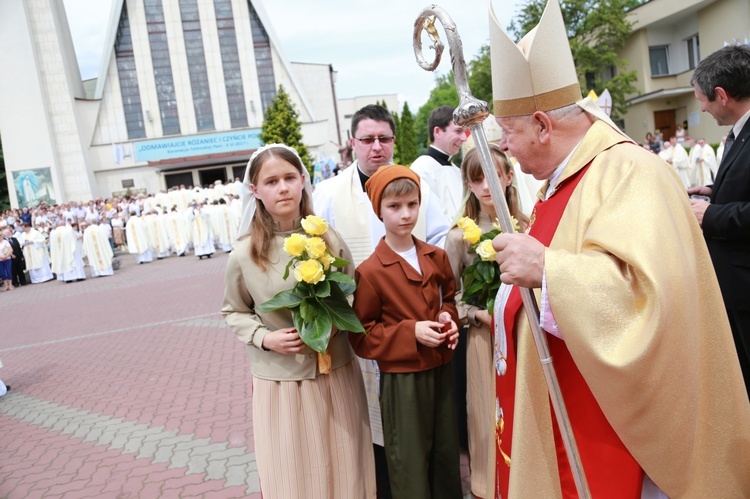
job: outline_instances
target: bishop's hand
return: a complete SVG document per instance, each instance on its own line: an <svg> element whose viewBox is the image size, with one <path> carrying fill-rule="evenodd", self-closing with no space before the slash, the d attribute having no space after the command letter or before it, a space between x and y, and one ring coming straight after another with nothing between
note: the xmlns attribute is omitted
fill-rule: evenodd
<svg viewBox="0 0 750 499"><path fill-rule="evenodd" d="M502 282L528 288L541 288L544 265L544 253L545 247L536 239L526 234L517 233L515 234L500 234L493 239L493 247L497 253L496 260L500 266Z"/></svg>

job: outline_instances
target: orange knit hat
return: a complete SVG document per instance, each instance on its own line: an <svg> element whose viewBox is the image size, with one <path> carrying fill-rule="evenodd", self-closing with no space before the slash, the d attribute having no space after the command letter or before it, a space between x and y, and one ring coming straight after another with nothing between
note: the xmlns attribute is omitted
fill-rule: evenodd
<svg viewBox="0 0 750 499"><path fill-rule="evenodd" d="M409 168L401 165L386 165L379 168L365 184L365 188L368 196L371 201L374 211L379 218L381 218L381 205L382 195L387 185L393 181L400 178L404 178L414 181L419 188L420 184L420 178L418 174L414 172ZM421 204L421 189L419 189L419 200Z"/></svg>

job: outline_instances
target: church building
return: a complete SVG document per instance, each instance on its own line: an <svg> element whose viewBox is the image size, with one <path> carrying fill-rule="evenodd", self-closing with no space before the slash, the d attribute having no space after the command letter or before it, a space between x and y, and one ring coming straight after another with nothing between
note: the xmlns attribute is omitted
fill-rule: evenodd
<svg viewBox="0 0 750 499"><path fill-rule="evenodd" d="M304 141L314 156L338 157L338 146L347 139L337 109L334 69L328 64L291 63L285 57L260 0L114 0L97 79L82 81L62 0L1 0L0 5L0 52L3 64L0 80L0 127L11 205L17 207L88 200L127 193L156 192L180 185L204 185L241 177L250 154L262 144L259 138L264 114L282 84L299 111Z"/></svg>

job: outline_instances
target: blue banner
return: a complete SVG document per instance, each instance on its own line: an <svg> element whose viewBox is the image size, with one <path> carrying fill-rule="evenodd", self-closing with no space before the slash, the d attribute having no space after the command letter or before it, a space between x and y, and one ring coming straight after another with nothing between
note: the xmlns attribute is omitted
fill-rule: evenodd
<svg viewBox="0 0 750 499"><path fill-rule="evenodd" d="M263 145L259 137L262 129L245 130L207 134L160 139L141 141L133 143L136 161L156 161L214 154L246 150L253 150Z"/></svg>

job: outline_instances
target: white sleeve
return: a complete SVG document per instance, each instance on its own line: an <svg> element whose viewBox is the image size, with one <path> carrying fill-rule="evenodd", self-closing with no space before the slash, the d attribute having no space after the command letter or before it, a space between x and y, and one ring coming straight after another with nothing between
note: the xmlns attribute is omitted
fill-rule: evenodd
<svg viewBox="0 0 750 499"><path fill-rule="evenodd" d="M318 184L313 192L312 198L314 211L317 216L327 221L331 227L335 227L335 216L333 208L333 199L327 188L329 186L322 187L325 182L323 182Z"/></svg>
<svg viewBox="0 0 750 499"><path fill-rule="evenodd" d="M444 248L446 237L450 229L450 222L444 213L437 197L431 191L427 193L425 202L426 228L426 238L428 243L439 247Z"/></svg>

